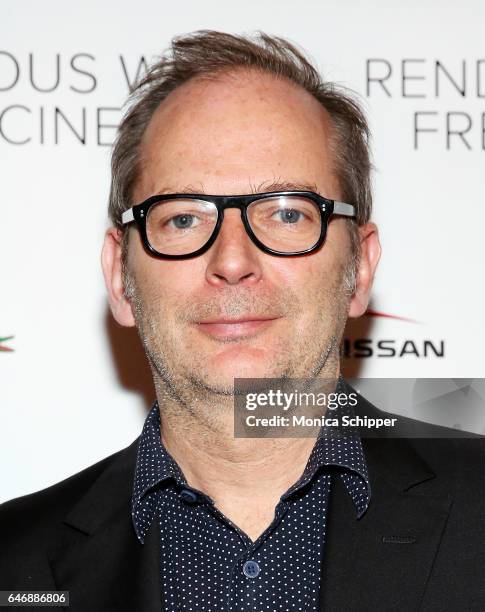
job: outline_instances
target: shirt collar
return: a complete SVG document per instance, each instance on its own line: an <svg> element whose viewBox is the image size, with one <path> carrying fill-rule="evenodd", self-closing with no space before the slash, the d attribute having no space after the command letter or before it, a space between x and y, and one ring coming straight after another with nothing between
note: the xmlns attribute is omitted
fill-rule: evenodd
<svg viewBox="0 0 485 612"><path fill-rule="evenodd" d="M301 478L287 491L283 497L285 499L304 487L307 483L311 481L323 466L333 466L340 476L356 508L357 518L361 518L367 509L371 499L371 489L365 456L360 435L357 427L339 425L334 427L322 427L317 438ZM351 420L355 415L353 405L349 402L338 406L334 411L327 410L326 417L334 419L341 423L344 416ZM351 389L347 386L344 379L340 376L337 383L336 392L343 393L347 398Z"/></svg>
<svg viewBox="0 0 485 612"><path fill-rule="evenodd" d="M138 538L142 542L151 523L155 510L155 503L154 496L149 494L156 491L157 485L171 480L182 486L187 483L178 465L165 448L161 440L159 404L156 400L146 418L140 438L137 455L132 498L132 521Z"/></svg>
<svg viewBox="0 0 485 612"><path fill-rule="evenodd" d="M331 429L322 427L313 448L302 476L281 498L285 500L312 480L322 466L335 466L345 486L355 505L357 518L361 518L370 504L371 490L365 457L360 436L356 428L346 428L345 433L340 430L336 433ZM151 523L156 509L155 496L150 494L155 492L159 485L170 480L181 486L187 486L186 480L178 465L165 448L160 438L160 417L158 401L155 401L145 421L139 443L135 472L132 500L132 519L137 537L142 542ZM339 417L345 416L354 417L355 411L351 405L338 407L332 416ZM339 377L337 390L344 390L345 381Z"/></svg>

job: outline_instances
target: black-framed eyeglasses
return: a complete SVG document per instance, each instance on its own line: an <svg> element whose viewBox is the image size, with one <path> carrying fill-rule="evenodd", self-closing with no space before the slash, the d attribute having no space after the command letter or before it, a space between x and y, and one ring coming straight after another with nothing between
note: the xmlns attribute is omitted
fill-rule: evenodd
<svg viewBox="0 0 485 612"><path fill-rule="evenodd" d="M311 191L279 191L245 195L234 196L195 194L166 194L153 196L124 212L121 218L124 225L134 221L139 229L145 249L156 257L167 259L185 259L195 257L207 251L216 240L224 218L224 211L228 208L238 208L246 231L253 243L266 253L279 256L293 256L311 253L319 248L325 240L329 220L332 215L342 215L346 217L355 217L355 209L353 205L325 198Z"/></svg>

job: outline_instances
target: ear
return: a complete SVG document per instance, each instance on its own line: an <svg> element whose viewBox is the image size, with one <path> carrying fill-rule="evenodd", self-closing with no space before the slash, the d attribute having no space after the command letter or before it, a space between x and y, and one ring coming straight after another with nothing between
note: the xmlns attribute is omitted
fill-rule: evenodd
<svg viewBox="0 0 485 612"><path fill-rule="evenodd" d="M350 302L348 316L352 318L356 318L364 314L367 308L369 301L375 273L381 254L381 247L379 239L377 226L373 223L367 223L359 228L361 255L356 277L356 288Z"/></svg>
<svg viewBox="0 0 485 612"><path fill-rule="evenodd" d="M130 302L125 298L122 276L121 253L121 244L122 232L114 227L110 227L106 232L101 255L101 263L106 286L108 293L109 304L114 318L121 326L131 327L135 326L135 322Z"/></svg>

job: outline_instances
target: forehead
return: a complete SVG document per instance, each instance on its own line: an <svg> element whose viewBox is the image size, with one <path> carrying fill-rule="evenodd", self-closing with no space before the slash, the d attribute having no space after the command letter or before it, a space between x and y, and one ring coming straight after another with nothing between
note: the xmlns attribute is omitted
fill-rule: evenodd
<svg viewBox="0 0 485 612"><path fill-rule="evenodd" d="M141 177L135 190L138 200L161 191L179 191L183 188L208 193L246 193L263 183L288 182L316 185L323 195L336 198L338 187L333 167L331 152L332 122L328 113L316 99L302 88L286 80L255 71L239 71L208 79L193 79L173 91L156 110L145 132L141 146Z"/></svg>

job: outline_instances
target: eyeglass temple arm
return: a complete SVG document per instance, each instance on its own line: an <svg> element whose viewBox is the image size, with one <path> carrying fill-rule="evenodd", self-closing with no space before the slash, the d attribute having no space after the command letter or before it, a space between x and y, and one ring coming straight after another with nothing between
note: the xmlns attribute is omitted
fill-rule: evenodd
<svg viewBox="0 0 485 612"><path fill-rule="evenodd" d="M334 209L332 213L350 217L355 217L355 208L353 205L338 201L334 201Z"/></svg>
<svg viewBox="0 0 485 612"><path fill-rule="evenodd" d="M130 208L129 210L123 212L122 215L121 220L122 218L122 224L125 224L134 220L133 209L134 208Z"/></svg>

